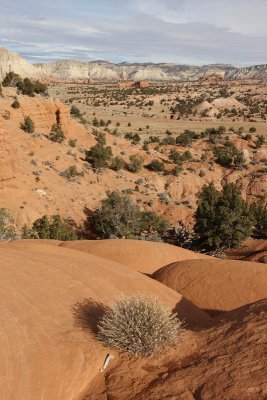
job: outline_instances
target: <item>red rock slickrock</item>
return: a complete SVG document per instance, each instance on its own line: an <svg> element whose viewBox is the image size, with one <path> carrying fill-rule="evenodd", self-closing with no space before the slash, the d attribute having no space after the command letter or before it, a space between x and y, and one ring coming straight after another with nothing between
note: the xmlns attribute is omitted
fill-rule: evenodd
<svg viewBox="0 0 267 400"><path fill-rule="evenodd" d="M267 240L261 240L249 239L244 242L240 248L235 249L227 251L227 256L232 259L236 259L246 261L250 261L267 264Z"/></svg>
<svg viewBox="0 0 267 400"><path fill-rule="evenodd" d="M201 308L207 310L212 316L222 312L229 311L247 304L255 302L261 299L267 298L267 266L263 264L232 260L222 260L213 258L198 260L188 260L182 261L168 265L160 269L153 274L153 278L183 295L188 299Z"/></svg>
<svg viewBox="0 0 267 400"><path fill-rule="evenodd" d="M142 292L159 298L171 308L176 310L180 318L186 320L188 327L195 328L205 325L211 320L207 314L175 292L150 278L118 263L83 252L52 245L47 241L34 244L30 241L15 241L0 246L0 291L1 303L0 324L1 328L0 343L1 360L0 365L0 398L4 400L35 400L40 399L77 400L87 393L89 383L100 371L108 351L85 330L75 324L72 307L79 302L90 299L90 308L87 312L86 317L91 328L96 325L100 314L99 303L107 307L120 293L133 293Z"/></svg>
<svg viewBox="0 0 267 400"><path fill-rule="evenodd" d="M81 241L62 242L61 246L65 248L69 248L82 251L123 264L132 269L148 274L152 273L158 269L158 268L171 262L190 259L205 259L210 257L174 246L168 244L134 240L83 240Z"/></svg>
<svg viewBox="0 0 267 400"><path fill-rule="evenodd" d="M125 400L161 400L165 399L180 400L267 400L267 301L266 299L225 314L208 329L196 332L185 332L179 344L160 356L150 359L135 359L122 355L113 361L104 373L96 377L91 384L87 395L83 400L104 400L108 399Z"/></svg>

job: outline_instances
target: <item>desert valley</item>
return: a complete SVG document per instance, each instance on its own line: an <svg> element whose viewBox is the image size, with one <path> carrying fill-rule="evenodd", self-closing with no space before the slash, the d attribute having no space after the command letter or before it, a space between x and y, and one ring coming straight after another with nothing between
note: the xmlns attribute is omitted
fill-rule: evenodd
<svg viewBox="0 0 267 400"><path fill-rule="evenodd" d="M227 64L192 66L161 63L112 63L104 61L89 62L73 60L31 64L17 53L1 48L0 53L0 271L1 280L0 399L9 400L267 400L267 64L237 68Z"/></svg>

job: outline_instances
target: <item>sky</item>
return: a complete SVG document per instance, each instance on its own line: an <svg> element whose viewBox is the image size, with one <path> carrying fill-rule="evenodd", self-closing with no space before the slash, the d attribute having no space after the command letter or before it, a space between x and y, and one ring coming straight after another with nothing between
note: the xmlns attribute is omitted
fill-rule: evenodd
<svg viewBox="0 0 267 400"><path fill-rule="evenodd" d="M219 63L231 64L238 67L267 63L267 0L0 0L0 46L18 52L29 61L34 63L68 59L79 59L84 61L105 60L117 63L124 62L162 62L179 64L200 65Z"/></svg>

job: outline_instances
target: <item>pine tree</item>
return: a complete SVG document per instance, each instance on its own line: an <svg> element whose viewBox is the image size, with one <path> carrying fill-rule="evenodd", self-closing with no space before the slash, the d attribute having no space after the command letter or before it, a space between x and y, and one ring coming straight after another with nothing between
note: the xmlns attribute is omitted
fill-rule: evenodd
<svg viewBox="0 0 267 400"><path fill-rule="evenodd" d="M224 184L222 192L217 191L213 184L204 187L199 195L198 207L195 215L196 221L194 230L199 239L200 244L208 249L232 248L238 246L242 240L250 236L252 232L253 220L248 204L243 200L239 191L234 183Z"/></svg>

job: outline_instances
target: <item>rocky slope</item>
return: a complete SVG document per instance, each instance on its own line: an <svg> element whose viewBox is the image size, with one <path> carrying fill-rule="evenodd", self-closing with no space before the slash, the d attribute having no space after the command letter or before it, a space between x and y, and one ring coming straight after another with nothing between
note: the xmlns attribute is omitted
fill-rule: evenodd
<svg viewBox="0 0 267 400"><path fill-rule="evenodd" d="M135 63L125 63L115 64L104 61L84 62L77 60L65 60L42 64L31 65L18 54L0 47L0 80L3 79L7 72L12 71L24 77L40 77L48 79L69 80L127 80L176 81L204 79L214 75L222 78L231 79L262 79L267 77L267 64L250 67L240 68L236 68L230 65L219 64L200 66L192 66L163 63L156 64L150 63L141 64Z"/></svg>
<svg viewBox="0 0 267 400"><path fill-rule="evenodd" d="M71 118L69 108L55 99L39 97L17 96L21 106L18 110L11 107L16 91L12 88L4 88L4 96L0 103L0 188L1 192L0 207L9 208L15 220L15 225L19 230L25 222L28 225L43 215L59 214L64 217L71 218L78 224L82 224L86 218L85 210L96 210L108 190L118 190L131 194L131 198L138 203L142 209L152 210L164 216L176 225L180 219L190 224L196 205L196 193L200 191L204 184L213 181L219 189L225 181L238 183L244 197L251 201L266 192L266 174L258 173L259 165L250 163L248 169L230 171L215 163L211 166L208 160L202 162L201 169L204 173L200 176L195 164L185 163L183 173L178 176L171 174L161 174L142 168L140 172L133 173L125 169L117 172L107 168L100 173L94 172L84 160L84 152L96 143L96 138L92 132L92 125L86 127L75 119ZM167 166L170 171L174 166L168 162L168 156L151 147L149 153L144 151L141 144L135 145L123 138L106 134L107 145L112 147L113 155L123 157L127 163L131 154L138 154L144 158L144 165L155 159L161 159L167 162ZM244 149L247 158L261 159L266 156L266 146L262 146L261 150L253 154L254 149L248 146L248 142L236 136L235 142L238 147ZM48 138L52 125L56 123L58 113L60 117L60 123L67 139L62 143L51 142ZM29 134L20 129L20 125L28 114L35 123L35 133ZM199 141L189 149L196 160L200 158L207 145L204 141ZM78 172L84 174L69 180L62 175L71 166L75 166ZM69 139L76 140L76 147L70 147ZM184 147L174 146L179 151L184 151Z"/></svg>

